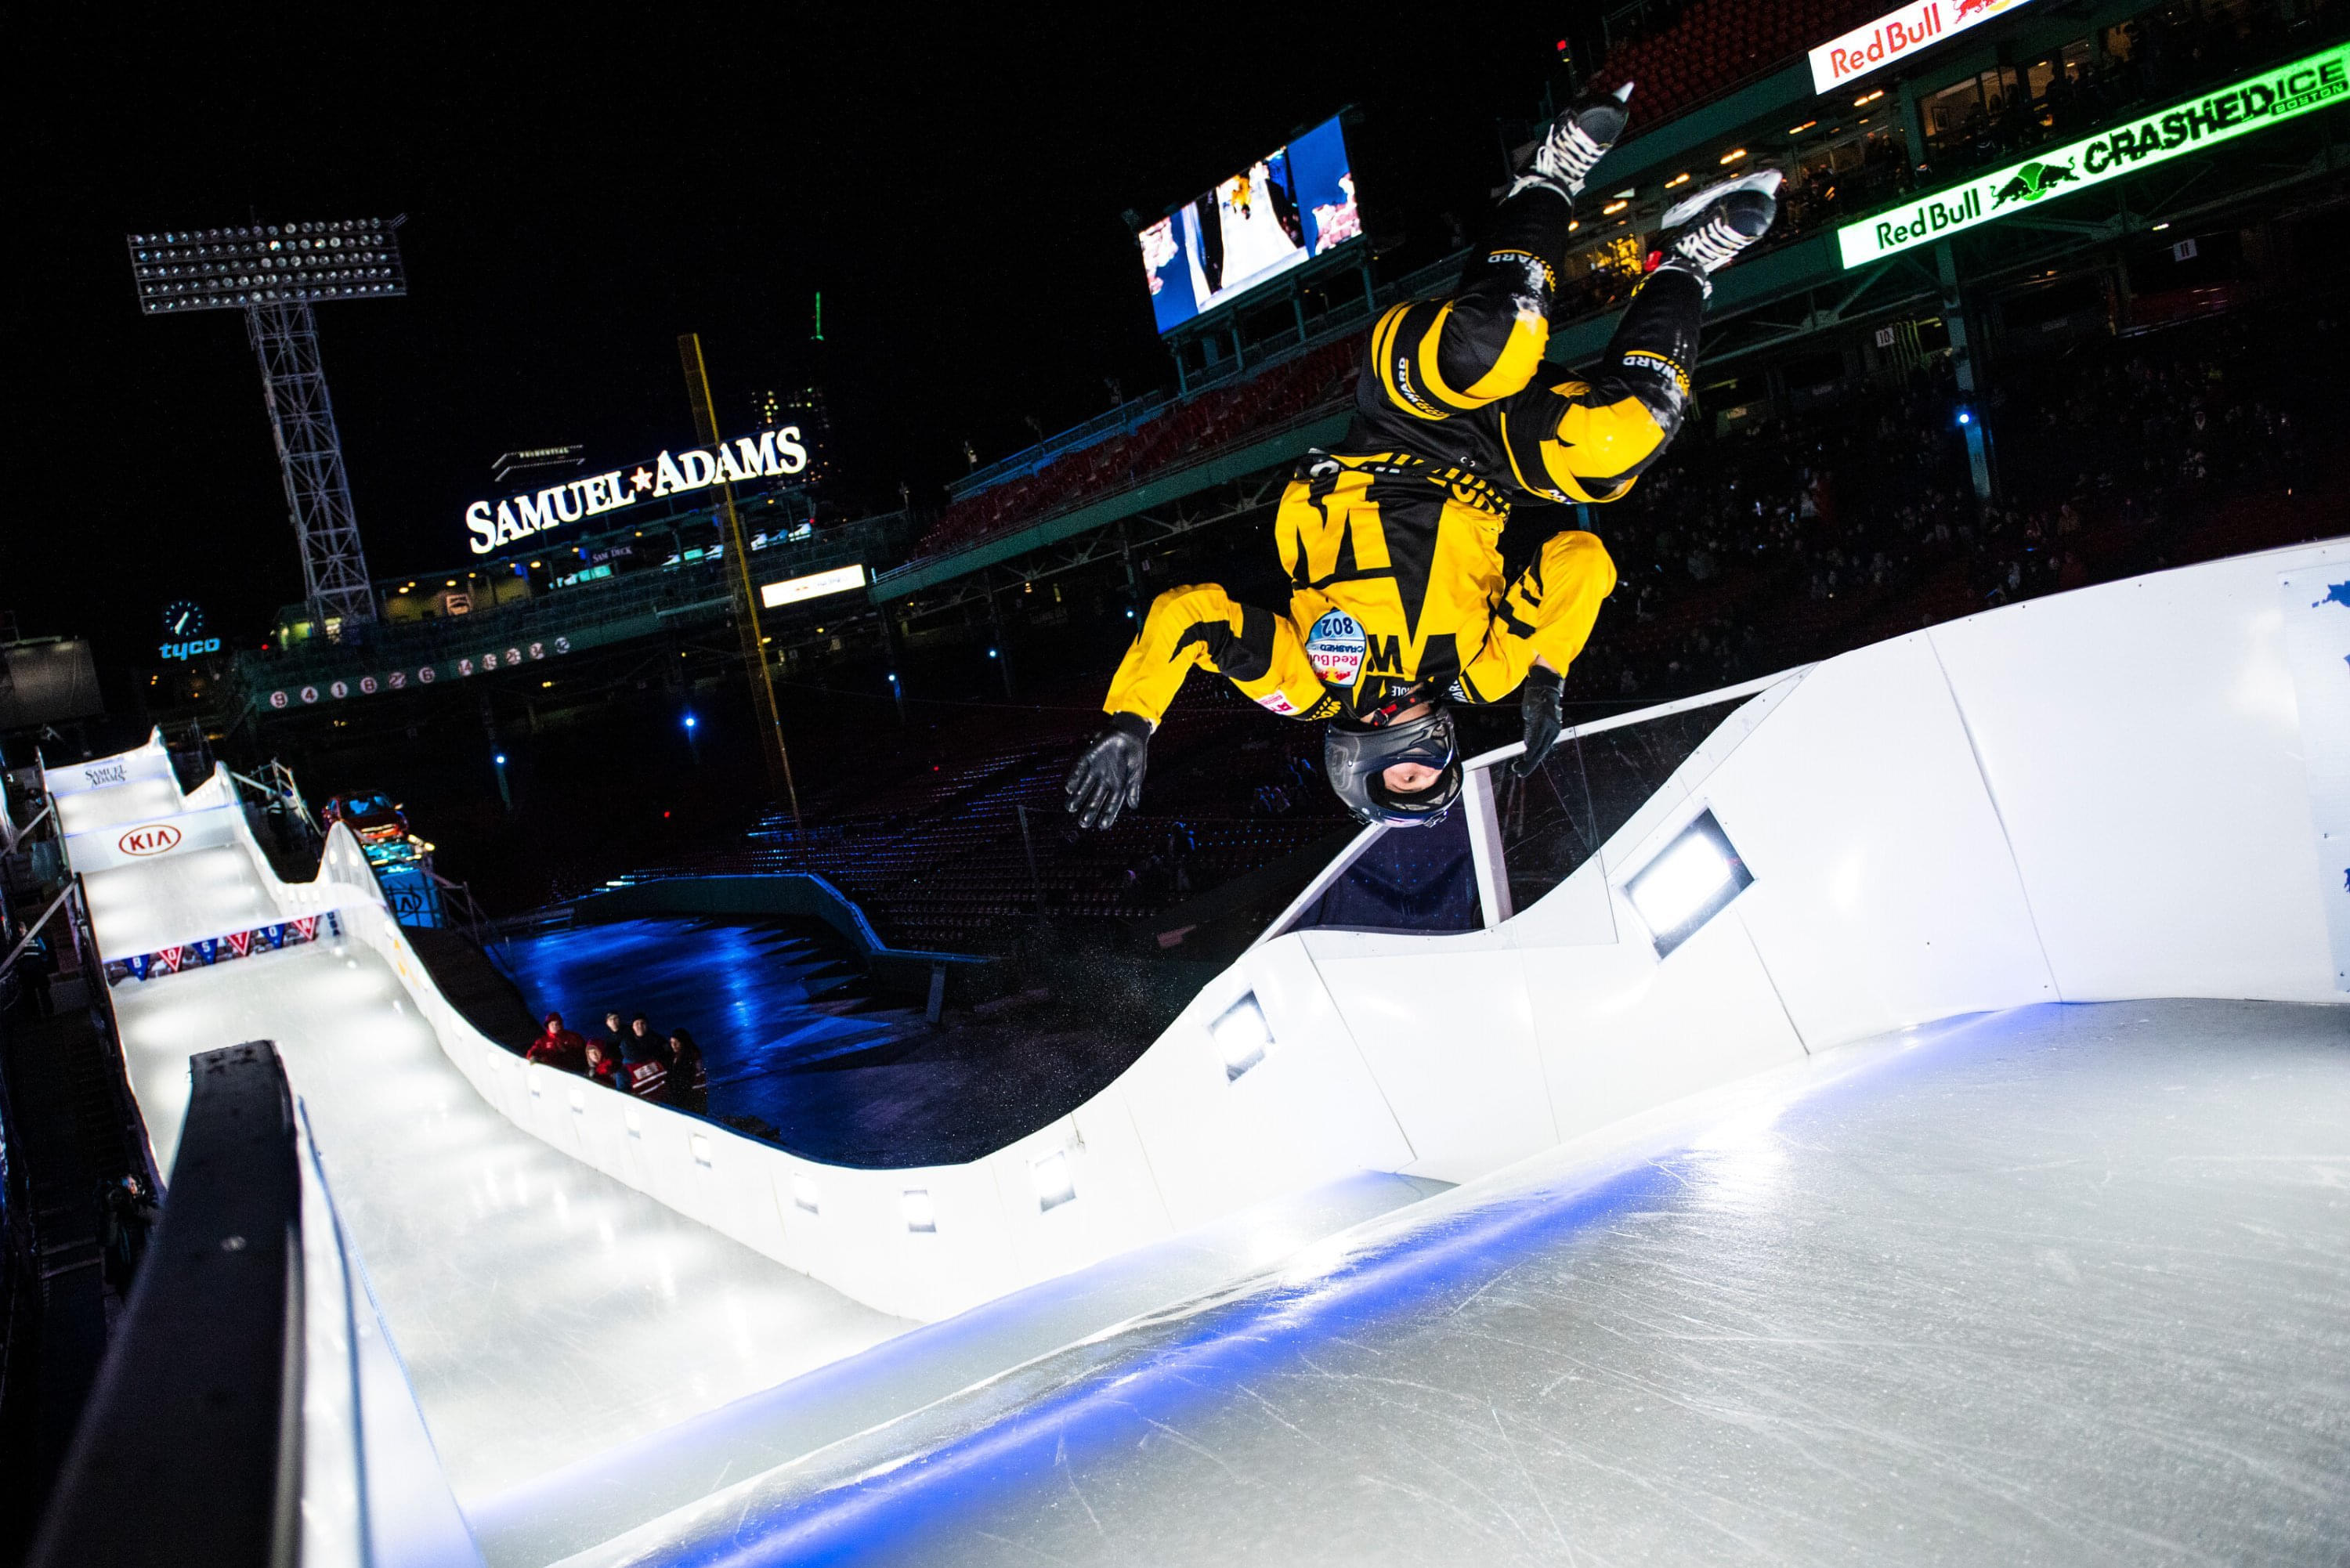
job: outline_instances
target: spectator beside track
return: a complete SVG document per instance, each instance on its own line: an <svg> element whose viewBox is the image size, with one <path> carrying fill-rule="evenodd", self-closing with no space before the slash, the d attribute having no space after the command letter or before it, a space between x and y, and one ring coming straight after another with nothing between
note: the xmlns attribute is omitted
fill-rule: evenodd
<svg viewBox="0 0 2350 1568"><path fill-rule="evenodd" d="M615 1009L607 1012L604 1017L604 1027L599 1038L605 1048L605 1054L615 1064L626 1058L629 1032L619 1011Z"/></svg>
<svg viewBox="0 0 2350 1568"><path fill-rule="evenodd" d="M670 1048L666 1040L652 1030L645 1014L638 1013L631 1018L624 1043L622 1085L626 1091L640 1098L664 1100L670 1065Z"/></svg>
<svg viewBox="0 0 2350 1568"><path fill-rule="evenodd" d="M587 1042L584 1049L586 1075L592 1081L608 1088L619 1090L623 1087L620 1067L620 1057L616 1048L606 1041L599 1039Z"/></svg>
<svg viewBox="0 0 2350 1568"><path fill-rule="evenodd" d="M141 1178L133 1172L102 1187L99 1198L104 1273L108 1284L118 1298L127 1300L151 1228L161 1212Z"/></svg>
<svg viewBox="0 0 2350 1568"><path fill-rule="evenodd" d="M706 1066L701 1051L689 1031L681 1028L672 1031L669 1037L671 1054L665 1103L698 1115L706 1113L708 1103Z"/></svg>
<svg viewBox="0 0 2350 1568"><path fill-rule="evenodd" d="M561 1071L583 1073L587 1070L586 1041L580 1034L565 1027L561 1014L551 1012L545 1016L543 1033L534 1039L525 1054L526 1061L548 1065Z"/></svg>

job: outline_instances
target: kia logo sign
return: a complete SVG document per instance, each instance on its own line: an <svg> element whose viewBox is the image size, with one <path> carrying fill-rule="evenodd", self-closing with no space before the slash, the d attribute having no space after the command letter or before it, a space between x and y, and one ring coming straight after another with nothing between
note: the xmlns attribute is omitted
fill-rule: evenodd
<svg viewBox="0 0 2350 1568"><path fill-rule="evenodd" d="M118 837L118 848L126 855L139 857L160 855L178 846L182 839L182 830L168 824L156 824L131 828Z"/></svg>

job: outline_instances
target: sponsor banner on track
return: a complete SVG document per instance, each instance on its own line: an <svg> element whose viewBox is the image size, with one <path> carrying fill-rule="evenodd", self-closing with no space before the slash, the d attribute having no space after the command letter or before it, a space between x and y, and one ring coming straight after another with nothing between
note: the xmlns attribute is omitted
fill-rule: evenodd
<svg viewBox="0 0 2350 1568"><path fill-rule="evenodd" d="M2350 101L2350 44L2345 44L2110 129L2106 131L1971 180L1837 231L1842 265L1853 268L2006 216L2111 179L2323 108Z"/></svg>
<svg viewBox="0 0 2350 1568"><path fill-rule="evenodd" d="M276 922L198 940L122 959L109 959L104 965L109 988L128 982L147 981L186 971L230 962L283 948L307 944L321 939L340 940L344 931L338 915L330 911L318 915Z"/></svg>
<svg viewBox="0 0 2350 1568"><path fill-rule="evenodd" d="M1811 50L1808 58L1816 92L1826 93L1893 62L1909 58L1933 44L2027 4L2029 0L1917 0Z"/></svg>
<svg viewBox="0 0 2350 1568"><path fill-rule="evenodd" d="M53 796L80 794L132 783L172 778L173 774L168 753L159 747L145 747L112 756L43 770L45 790Z"/></svg>
<svg viewBox="0 0 2350 1568"><path fill-rule="evenodd" d="M134 865L192 849L216 847L233 842L239 806L229 805L140 821L113 824L68 835L64 840L68 861L75 873L88 874Z"/></svg>

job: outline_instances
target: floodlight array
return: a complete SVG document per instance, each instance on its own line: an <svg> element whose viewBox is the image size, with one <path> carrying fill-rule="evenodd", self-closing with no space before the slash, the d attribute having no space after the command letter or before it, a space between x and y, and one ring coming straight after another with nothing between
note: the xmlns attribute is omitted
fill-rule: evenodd
<svg viewBox="0 0 2350 1568"><path fill-rule="evenodd" d="M142 312L148 315L405 295L404 274L396 242L397 219L369 218L335 222L265 224L132 234L127 237Z"/></svg>

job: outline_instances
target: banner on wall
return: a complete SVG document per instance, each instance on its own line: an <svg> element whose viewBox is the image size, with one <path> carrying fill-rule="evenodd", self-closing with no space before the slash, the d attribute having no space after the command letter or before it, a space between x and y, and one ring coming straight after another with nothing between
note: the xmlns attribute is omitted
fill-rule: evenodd
<svg viewBox="0 0 2350 1568"><path fill-rule="evenodd" d="M2282 574L2279 582L2286 655L2295 687L2303 745L2315 826L2317 863L2338 990L2350 991L2350 556L2338 561Z"/></svg>
<svg viewBox="0 0 2350 1568"><path fill-rule="evenodd" d="M2026 210L2115 178L2259 130L2319 109L2350 102L2350 42L2131 120L2090 137L1950 187L1836 231L1842 266L1856 267Z"/></svg>
<svg viewBox="0 0 2350 1568"><path fill-rule="evenodd" d="M340 940L344 931L338 916L332 912L275 922L160 949L154 951L105 961L105 974L109 988L129 981L141 982L193 969L215 966L284 948L307 944L321 939Z"/></svg>
<svg viewBox="0 0 2350 1568"><path fill-rule="evenodd" d="M571 651L570 639L559 636L553 639L489 647L474 653L443 660L272 690L262 699L271 710L283 711L390 691L400 691L515 668Z"/></svg>
<svg viewBox="0 0 2350 1568"><path fill-rule="evenodd" d="M169 754L160 747L144 747L125 753L43 770L45 790L52 796L74 794L134 783L173 778Z"/></svg>
<svg viewBox="0 0 2350 1568"><path fill-rule="evenodd" d="M143 821L113 824L66 836L64 842L68 863L76 874L87 874L122 867L191 850L223 846L233 842L242 809L234 805L177 814Z"/></svg>

